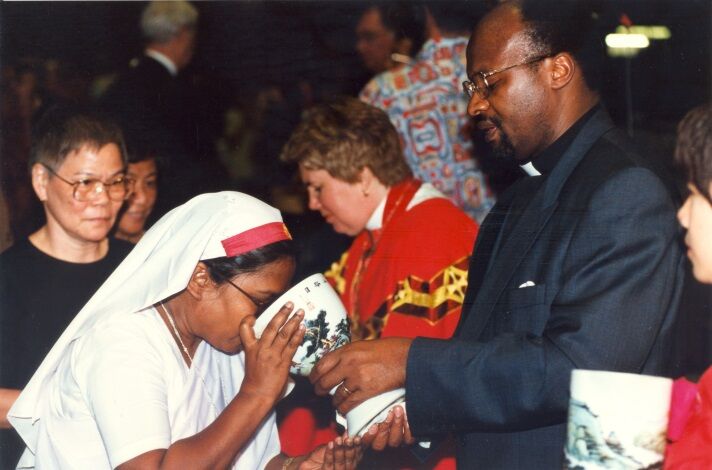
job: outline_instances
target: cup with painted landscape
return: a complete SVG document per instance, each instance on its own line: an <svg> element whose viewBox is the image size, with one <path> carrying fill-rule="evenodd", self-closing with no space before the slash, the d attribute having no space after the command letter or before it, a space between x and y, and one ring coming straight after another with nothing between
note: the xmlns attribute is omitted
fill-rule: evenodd
<svg viewBox="0 0 712 470"><path fill-rule="evenodd" d="M576 369L572 372L571 387L565 454L565 469L639 469L662 468L672 387L671 379L662 377L618 372Z"/></svg>
<svg viewBox="0 0 712 470"><path fill-rule="evenodd" d="M255 336L260 337L269 322L286 302L291 301L294 306L292 314L301 309L305 312L303 322L306 328L303 340L293 357L290 372L295 375L308 376L318 361L328 353L350 342L351 336L347 311L336 292L321 273L311 275L295 285L273 302L257 319L254 326ZM358 405L346 415L345 419L337 414L337 421L345 425L350 436L363 435L371 425L384 420L389 410L397 404L404 405L405 390L401 388L371 398ZM334 394L337 386L329 393ZM287 394L293 385L291 384Z"/></svg>

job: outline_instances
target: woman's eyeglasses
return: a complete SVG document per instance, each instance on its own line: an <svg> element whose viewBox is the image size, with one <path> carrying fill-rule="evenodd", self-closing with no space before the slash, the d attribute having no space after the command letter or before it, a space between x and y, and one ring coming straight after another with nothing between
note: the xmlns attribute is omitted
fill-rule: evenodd
<svg viewBox="0 0 712 470"><path fill-rule="evenodd" d="M255 298L230 280L226 280L229 283L246 297L254 304L257 308L254 315L256 317L258 316L269 306L270 302L268 301L261 301Z"/></svg>
<svg viewBox="0 0 712 470"><path fill-rule="evenodd" d="M106 193L109 198L114 201L122 201L128 199L132 191L132 182L124 175L119 175L107 182L92 178L85 178L78 181L70 181L59 175L56 171L46 164L42 164L52 175L73 188L73 198L80 202L85 202L97 196L102 193Z"/></svg>

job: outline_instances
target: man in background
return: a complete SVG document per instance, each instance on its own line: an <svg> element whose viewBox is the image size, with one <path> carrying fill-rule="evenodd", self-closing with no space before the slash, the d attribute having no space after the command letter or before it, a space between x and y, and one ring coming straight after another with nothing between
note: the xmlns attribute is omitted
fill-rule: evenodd
<svg viewBox="0 0 712 470"><path fill-rule="evenodd" d="M199 14L196 8L187 1L151 2L142 13L140 24L146 43L143 55L132 60L128 68L107 91L100 100L101 107L116 119L124 130L128 144L132 147L152 147L165 157L165 169L161 175L160 186L161 198L153 215L154 220L168 210L200 192L217 189L214 183L224 179L215 158L212 133L206 124L198 94L187 78L181 73L190 63L194 55Z"/></svg>

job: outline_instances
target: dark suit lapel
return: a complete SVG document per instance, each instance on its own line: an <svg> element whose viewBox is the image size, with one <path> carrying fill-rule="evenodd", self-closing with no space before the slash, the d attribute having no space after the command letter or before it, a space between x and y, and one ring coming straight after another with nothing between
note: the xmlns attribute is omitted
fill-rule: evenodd
<svg viewBox="0 0 712 470"><path fill-rule="evenodd" d="M460 319L454 335L456 335L463 324L467 315L470 311L479 290L484 279L502 226L506 217L509 204L500 198L488 214L480 227L476 241L473 253L470 259L468 270L468 283Z"/></svg>
<svg viewBox="0 0 712 470"><path fill-rule="evenodd" d="M604 110L599 110L591 118L574 140L552 172L541 186L532 194L532 185L526 184L519 188L509 209L507 219L511 218L511 212L523 207L523 213L515 221L510 234L499 246L489 268L480 265L474 269L486 269L486 274L482 277L480 286L468 286L467 298L474 295L473 299L465 298L465 307L469 307L468 314L458 327L458 332L466 326L468 336L478 337L487 323L495 305L517 268L538 238L539 234L551 217L558 204L557 199L568 177L594 143L607 131L614 127ZM473 257L473 265L477 260L477 251Z"/></svg>
<svg viewBox="0 0 712 470"><path fill-rule="evenodd" d="M490 268L487 272L472 308L472 312L468 322L468 332L474 331L477 337L486 324L499 297L519 265L537 239L539 233L546 224L556 208L556 203L544 208L545 191L541 188L535 195L516 222L511 233L499 248ZM529 197L532 195L523 195Z"/></svg>

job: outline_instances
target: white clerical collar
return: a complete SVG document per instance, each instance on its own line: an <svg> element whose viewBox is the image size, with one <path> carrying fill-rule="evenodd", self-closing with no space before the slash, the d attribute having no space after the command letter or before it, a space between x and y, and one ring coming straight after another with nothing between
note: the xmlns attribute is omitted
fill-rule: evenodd
<svg viewBox="0 0 712 470"><path fill-rule="evenodd" d="M519 166L528 176L540 176L541 174L534 166L532 162L531 161Z"/></svg>
<svg viewBox="0 0 712 470"><path fill-rule="evenodd" d="M173 61L168 57L160 52L150 48L145 50L145 55L149 56L163 65L168 71L171 75L175 77L178 73L177 67Z"/></svg>

